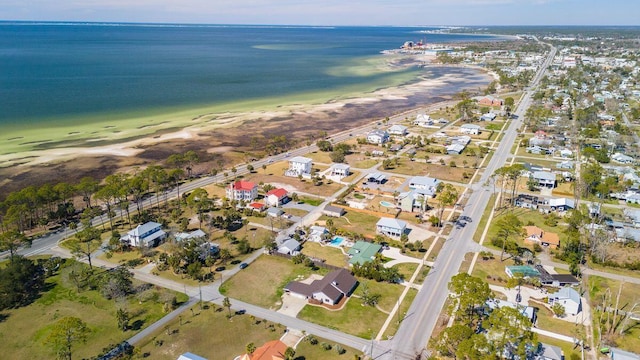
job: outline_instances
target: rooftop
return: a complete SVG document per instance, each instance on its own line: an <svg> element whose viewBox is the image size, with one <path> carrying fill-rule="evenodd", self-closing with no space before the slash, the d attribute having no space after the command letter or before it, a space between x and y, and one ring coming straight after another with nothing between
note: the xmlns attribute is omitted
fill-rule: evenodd
<svg viewBox="0 0 640 360"><path fill-rule="evenodd" d="M363 264L374 259L376 254L383 248L380 244L376 244L363 241L357 241L351 249L349 249L348 253L351 257L349 263L353 265L356 264Z"/></svg>

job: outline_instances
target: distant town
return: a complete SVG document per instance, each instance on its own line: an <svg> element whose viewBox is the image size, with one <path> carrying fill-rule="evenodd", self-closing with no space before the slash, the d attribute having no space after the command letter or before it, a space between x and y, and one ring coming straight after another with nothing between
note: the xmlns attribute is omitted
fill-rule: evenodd
<svg viewBox="0 0 640 360"><path fill-rule="evenodd" d="M430 45L428 39L410 40L385 53L407 57L432 55L429 65L465 66L489 73L493 79L486 88L463 90L440 102L374 119L370 123L333 134L320 130L294 143L282 135L229 164L218 164L203 171L198 151L177 151L155 165L123 169L100 179L85 177L77 183L43 183L2 194L0 248L4 251L0 279L0 330L6 351L13 358L170 359L449 359L640 360L640 138L640 43L627 32L543 32L511 34L510 40Z"/></svg>

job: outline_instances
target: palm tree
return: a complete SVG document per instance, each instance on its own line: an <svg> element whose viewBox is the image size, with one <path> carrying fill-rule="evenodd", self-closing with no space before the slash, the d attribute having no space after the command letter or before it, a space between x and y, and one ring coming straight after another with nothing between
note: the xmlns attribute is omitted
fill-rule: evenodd
<svg viewBox="0 0 640 360"><path fill-rule="evenodd" d="M228 309L228 315L230 318L231 314L231 303L229 298L227 297L226 296L223 300L223 301L222 305Z"/></svg>

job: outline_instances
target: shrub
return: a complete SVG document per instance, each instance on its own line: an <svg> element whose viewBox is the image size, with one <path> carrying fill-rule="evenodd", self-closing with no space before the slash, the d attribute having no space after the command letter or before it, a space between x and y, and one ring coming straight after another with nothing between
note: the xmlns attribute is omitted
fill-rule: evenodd
<svg viewBox="0 0 640 360"><path fill-rule="evenodd" d="M345 353L346 351L343 347L337 344L334 347L334 349L337 353L341 355Z"/></svg>
<svg viewBox="0 0 640 360"><path fill-rule="evenodd" d="M318 344L318 340L315 336L311 335L310 335L308 336L307 337L307 341L312 345L316 345Z"/></svg>
<svg viewBox="0 0 640 360"><path fill-rule="evenodd" d="M332 345L328 343L324 342L321 345L324 350L328 351L332 349Z"/></svg>

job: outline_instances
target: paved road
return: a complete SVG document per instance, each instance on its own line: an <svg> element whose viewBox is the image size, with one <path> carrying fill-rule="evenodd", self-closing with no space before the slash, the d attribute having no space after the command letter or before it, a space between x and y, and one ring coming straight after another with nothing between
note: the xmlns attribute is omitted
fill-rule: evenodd
<svg viewBox="0 0 640 360"><path fill-rule="evenodd" d="M386 359L410 359L423 352L430 338L444 304L449 294L448 283L451 277L457 274L466 252L459 249L466 249L474 234L482 214L490 199L491 193L488 185L477 185L474 192L469 196L467 203L461 215L468 216L475 220L460 229L453 229L438 256L422 287L407 313L407 318L403 321L394 338L390 343L374 349L375 358ZM504 165L510 155L510 150L516 139L518 129L522 124L522 119L527 109L531 105L533 90L527 90L514 113L518 118L512 121L503 138L477 184L488 184L489 177L500 167ZM532 81L531 88L535 88L555 55L556 49L552 48L547 58Z"/></svg>

